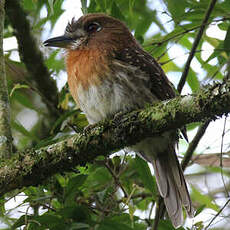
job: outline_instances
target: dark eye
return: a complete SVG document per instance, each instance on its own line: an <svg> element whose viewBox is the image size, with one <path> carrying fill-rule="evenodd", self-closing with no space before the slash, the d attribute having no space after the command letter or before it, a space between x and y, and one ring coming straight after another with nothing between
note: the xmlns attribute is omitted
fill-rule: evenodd
<svg viewBox="0 0 230 230"><path fill-rule="evenodd" d="M91 33L93 32L97 32L101 30L101 27L99 23L93 22L94 23L90 23L87 27L87 31Z"/></svg>

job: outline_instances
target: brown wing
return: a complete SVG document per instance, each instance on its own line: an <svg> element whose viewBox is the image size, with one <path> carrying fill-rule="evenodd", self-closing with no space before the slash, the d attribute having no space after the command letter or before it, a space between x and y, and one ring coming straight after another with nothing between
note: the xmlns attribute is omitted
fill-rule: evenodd
<svg viewBox="0 0 230 230"><path fill-rule="evenodd" d="M167 78L161 67L153 57L149 54L136 45L134 48L126 48L118 53L115 54L115 58L119 60L134 66L138 67L144 72L148 74L150 78L150 84L149 86L152 93L160 100L166 100L175 97L175 92L172 86L172 85Z"/></svg>
<svg viewBox="0 0 230 230"><path fill-rule="evenodd" d="M115 58L119 60L134 66L138 67L144 72L148 74L150 78L150 84L149 86L152 93L153 94L160 100L165 100L173 98L177 95L176 94L172 84L168 79L165 74L161 67L158 63L149 53L145 52L142 48L137 45L133 48L126 48L118 53L117 52ZM188 139L185 126L180 129L183 135L188 143Z"/></svg>

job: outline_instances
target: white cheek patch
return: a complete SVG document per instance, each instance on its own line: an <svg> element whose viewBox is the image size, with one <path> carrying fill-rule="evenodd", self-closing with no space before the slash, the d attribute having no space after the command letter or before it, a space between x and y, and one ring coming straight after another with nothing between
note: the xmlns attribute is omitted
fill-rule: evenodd
<svg viewBox="0 0 230 230"><path fill-rule="evenodd" d="M71 41L70 49L72 50L76 50L77 49L84 43L86 39L83 37L78 39L77 39L72 42Z"/></svg>
<svg viewBox="0 0 230 230"><path fill-rule="evenodd" d="M78 28L76 31L72 32L70 32L66 31L65 34L66 35L74 39L69 48L72 50L76 50L77 49L85 42L87 38L87 34L82 28Z"/></svg>

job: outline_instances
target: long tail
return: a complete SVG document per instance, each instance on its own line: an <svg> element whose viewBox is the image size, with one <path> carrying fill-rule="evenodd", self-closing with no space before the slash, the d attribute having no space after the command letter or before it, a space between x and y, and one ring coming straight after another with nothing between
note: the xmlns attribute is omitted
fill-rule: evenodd
<svg viewBox="0 0 230 230"><path fill-rule="evenodd" d="M191 218L193 215L193 210L191 201L186 184L184 177L183 172L178 161L174 148L173 147L166 153L156 155L158 156L152 162L154 169L157 183L160 194L164 199L164 202L169 216L171 220L174 227L177 228L183 224L183 217L182 206L184 206L188 214Z"/></svg>

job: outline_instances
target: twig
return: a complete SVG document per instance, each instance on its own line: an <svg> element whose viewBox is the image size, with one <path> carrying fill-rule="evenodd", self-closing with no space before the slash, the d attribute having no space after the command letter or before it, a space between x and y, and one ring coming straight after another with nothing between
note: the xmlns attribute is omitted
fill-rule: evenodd
<svg viewBox="0 0 230 230"><path fill-rule="evenodd" d="M210 122L210 120L207 121L199 127L199 128L195 136L191 142L190 142L189 146L181 163L182 170L184 171L192 157L193 154L199 142L203 136Z"/></svg>
<svg viewBox="0 0 230 230"><path fill-rule="evenodd" d="M0 3L0 157L1 159L8 158L11 156L12 152L12 137L10 125L10 110L8 94L8 90L6 77L5 70L5 64L3 50L3 36L4 24L5 12L4 10L5 0L1 0Z"/></svg>
<svg viewBox="0 0 230 230"><path fill-rule="evenodd" d="M229 197L228 191L227 190L226 185L223 174L223 148L224 140L226 125L227 117L225 116L224 122L224 126L221 139L221 147L220 158L220 162L221 176L222 180L225 190L226 197Z"/></svg>
<svg viewBox="0 0 230 230"><path fill-rule="evenodd" d="M162 218L165 212L165 207L163 199L161 196L159 196L157 201L156 210L154 221L154 223L152 229L153 230L158 230L158 227L160 219Z"/></svg>
<svg viewBox="0 0 230 230"><path fill-rule="evenodd" d="M56 212L58 211L49 205L44 204L40 204L40 207L41 205L44 209L48 209L50 211Z"/></svg>
<svg viewBox="0 0 230 230"><path fill-rule="evenodd" d="M152 193L142 193L138 194L132 195L131 200L132 200L136 199L141 198L141 200L142 200L148 197L152 197ZM118 200L117 203L125 202L124 201L124 199L122 198Z"/></svg>
<svg viewBox="0 0 230 230"><path fill-rule="evenodd" d="M155 203L156 202L152 202L151 205L148 217L149 221L150 222L151 222L151 218L153 210Z"/></svg>
<svg viewBox="0 0 230 230"><path fill-rule="evenodd" d="M188 28L184 28L181 26L182 30L183 29L185 30L177 34L173 35L173 36L163 40L149 43L150 44L145 44L144 47L153 46L151 45L161 46L163 43L168 42L173 39L178 37L182 37L182 35L186 34L201 27L201 25L197 25L199 26L195 26L189 29ZM207 22L206 25L210 25L213 22L222 22L230 19L230 17L224 17L216 20L210 21L212 22ZM151 50L150 53L155 51L153 50Z"/></svg>
<svg viewBox="0 0 230 230"><path fill-rule="evenodd" d="M205 29L207 23L211 14L212 10L213 10L215 5L217 1L218 0L211 0L211 1L207 10L204 18L200 28L193 44L191 51L187 60L186 64L177 88L178 92L181 93L181 92L186 81L186 80L189 70L191 62L195 54L196 49L201 39Z"/></svg>
<svg viewBox="0 0 230 230"><path fill-rule="evenodd" d="M226 203L224 205L219 211L212 219L209 223L205 228L204 230L207 230L213 222L220 214L228 204L230 201L230 199L228 199Z"/></svg>
<svg viewBox="0 0 230 230"><path fill-rule="evenodd" d="M214 190L208 192L208 194L205 194L208 196L214 199L214 198L218 196L215 195L222 193L224 193L227 187L228 191L230 188L230 183L229 181L226 185L225 183L225 186L220 187L216 189L212 189Z"/></svg>
<svg viewBox="0 0 230 230"><path fill-rule="evenodd" d="M120 182L119 177L116 176L114 172L111 168L109 164L107 163L109 162L105 162L104 166L105 164L105 166L108 170L112 176L114 180L116 185L120 187L124 194L124 196L126 199L129 195L128 194Z"/></svg>

